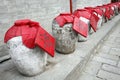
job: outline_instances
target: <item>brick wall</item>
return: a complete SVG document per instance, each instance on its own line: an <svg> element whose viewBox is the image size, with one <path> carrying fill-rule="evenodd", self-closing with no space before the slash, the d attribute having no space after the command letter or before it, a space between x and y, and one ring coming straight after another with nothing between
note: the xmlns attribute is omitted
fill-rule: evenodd
<svg viewBox="0 0 120 80"><path fill-rule="evenodd" d="M8 28L13 24L15 20L20 19L28 18L36 21L40 22L40 23L47 31L51 33L51 25L53 18L59 14L61 12L69 12L69 0L1 0L0 3L0 29L1 27L0 32L0 50L2 50L1 47L3 48L2 46L4 45L3 41L4 35ZM81 8L85 6L92 6L101 5L105 3L108 3L112 0L73 0L73 6L74 10L77 8Z"/></svg>
<svg viewBox="0 0 120 80"><path fill-rule="evenodd" d="M104 4L110 3L112 1L110 0L77 0L76 3L76 5L77 3L76 8L82 7L80 8L83 8L87 6L91 6L92 7Z"/></svg>

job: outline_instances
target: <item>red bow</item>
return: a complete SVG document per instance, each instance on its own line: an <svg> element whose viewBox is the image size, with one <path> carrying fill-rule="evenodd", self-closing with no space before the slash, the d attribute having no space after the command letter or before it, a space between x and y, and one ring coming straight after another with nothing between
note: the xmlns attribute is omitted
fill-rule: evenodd
<svg viewBox="0 0 120 80"><path fill-rule="evenodd" d="M72 14L66 13L61 13L60 15L55 18L55 20L60 26L61 27L65 26L64 25L64 24L69 23L73 23L74 19L74 16Z"/></svg>

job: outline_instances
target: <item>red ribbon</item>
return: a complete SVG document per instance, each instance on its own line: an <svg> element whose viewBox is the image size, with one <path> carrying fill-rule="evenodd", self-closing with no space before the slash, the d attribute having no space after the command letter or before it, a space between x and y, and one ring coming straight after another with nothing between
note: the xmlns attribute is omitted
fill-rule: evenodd
<svg viewBox="0 0 120 80"><path fill-rule="evenodd" d="M59 25L61 27L65 26L64 25L64 24L69 23L73 23L74 19L74 16L72 14L68 13L61 13L60 15L55 18L55 20Z"/></svg>

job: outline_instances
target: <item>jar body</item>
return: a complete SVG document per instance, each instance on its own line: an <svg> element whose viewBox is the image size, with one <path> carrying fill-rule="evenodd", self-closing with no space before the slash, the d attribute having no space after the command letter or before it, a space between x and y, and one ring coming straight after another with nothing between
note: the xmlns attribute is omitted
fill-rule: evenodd
<svg viewBox="0 0 120 80"><path fill-rule="evenodd" d="M47 56L48 55L43 52L45 51L43 51L37 47L33 48L35 49L30 49L25 46L22 42L22 39L20 35L19 37L15 37L11 39L7 42L7 44L9 48L9 52L12 60L14 64L20 73L27 76L33 76L38 74L42 72L43 72L43 71L45 68Z"/></svg>
<svg viewBox="0 0 120 80"><path fill-rule="evenodd" d="M72 28L72 24L70 23L65 24L63 27L60 27L55 20L54 22L53 20L52 29L52 33L56 40L56 51L61 52L59 53L67 54L71 53L75 50L75 46L77 41L77 34Z"/></svg>

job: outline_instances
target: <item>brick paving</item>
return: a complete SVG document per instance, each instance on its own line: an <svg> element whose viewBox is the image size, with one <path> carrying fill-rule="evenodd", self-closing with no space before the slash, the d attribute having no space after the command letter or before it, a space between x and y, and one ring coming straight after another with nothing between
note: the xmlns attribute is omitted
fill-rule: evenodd
<svg viewBox="0 0 120 80"><path fill-rule="evenodd" d="M115 29L111 31L110 35L108 35L108 37L103 43L100 49L95 53L94 57L90 60L86 66L86 67L81 74L81 75L78 80L120 80L120 22L115 28Z"/></svg>

